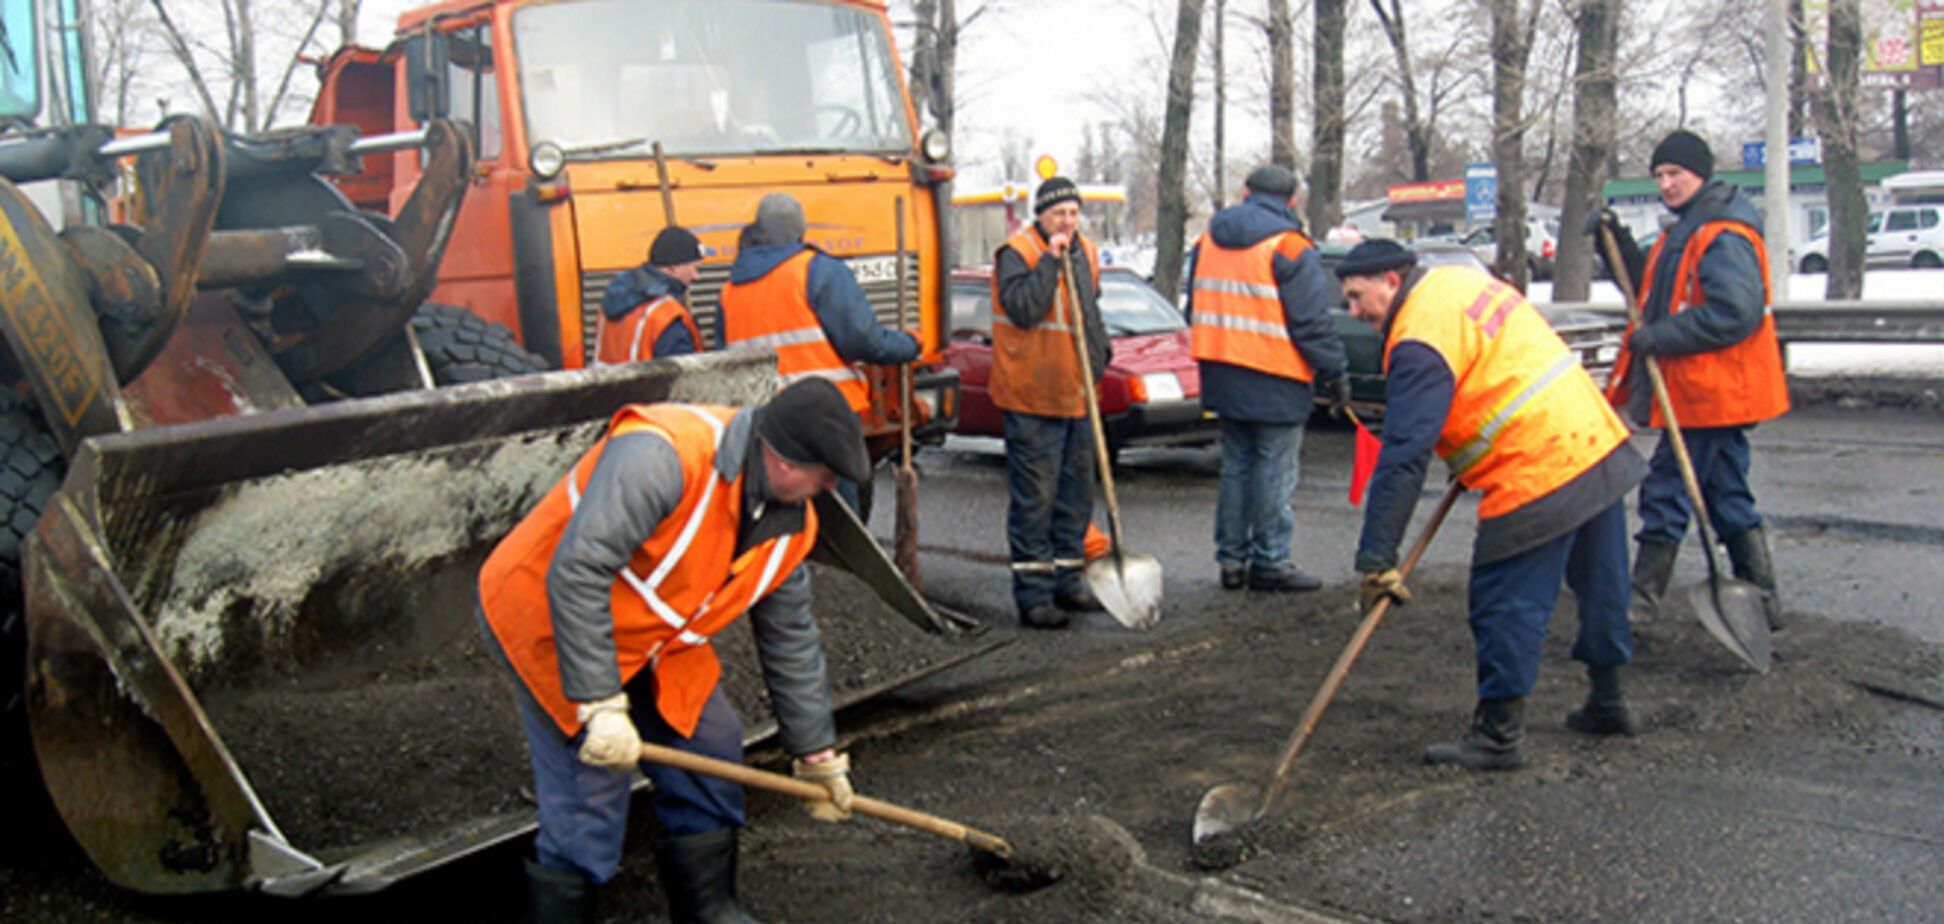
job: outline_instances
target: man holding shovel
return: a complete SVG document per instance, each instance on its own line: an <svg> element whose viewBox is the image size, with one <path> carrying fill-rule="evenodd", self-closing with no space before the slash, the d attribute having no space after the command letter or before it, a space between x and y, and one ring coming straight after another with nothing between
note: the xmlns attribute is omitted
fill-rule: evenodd
<svg viewBox="0 0 1944 924"><path fill-rule="evenodd" d="M1095 243L1079 234L1081 199L1077 185L1064 177L1053 177L1041 183L1034 196L1035 221L1011 237L995 254L991 398L1003 410L1008 492L1007 528L1015 603L1023 626L1046 629L1064 628L1069 622L1065 611L1095 611L1101 608L1083 578L1084 539L1093 504L1095 454L1073 335L1074 324L1081 325L1096 382L1105 369L1112 350L1096 304L1100 263ZM1079 264L1074 274L1062 272L1070 256ZM1068 292L1068 277L1078 291Z"/></svg>
<svg viewBox="0 0 1944 924"><path fill-rule="evenodd" d="M1471 727L1458 741L1428 748L1425 760L1479 770L1522 767L1523 704L1536 682L1544 636L1563 579L1576 595L1580 626L1572 657L1588 665L1592 693L1566 720L1569 727L1592 734L1632 734L1635 725L1620 689L1619 667L1631 659L1624 495L1644 476L1644 462L1628 443L1628 431L1569 349L1523 295L1475 268L1417 268L1413 254L1395 241L1375 238L1355 246L1336 271L1353 315L1377 328L1382 338L1388 398L1382 448L1370 484L1355 566L1363 575L1362 609L1386 595L1401 603L1410 599L1397 569L1397 549L1420 494L1429 458L1435 450L1462 485L1481 493L1469 584L1469 621L1475 641L1478 701Z"/></svg>
<svg viewBox="0 0 1944 924"><path fill-rule="evenodd" d="M1759 588L1770 628L1779 628L1779 604L1769 545L1747 479L1752 457L1746 431L1755 424L1781 416L1790 408L1781 356L1769 303L1767 258L1757 209L1737 188L1712 177L1713 156L1705 141L1691 132L1676 130L1653 149L1651 169L1663 202L1680 220L1662 232L1634 283L1641 296L1641 324L1630 327L1607 396L1640 426L1667 426L1640 369L1640 357L1658 357L1668 395L1695 469L1710 524L1727 545L1734 575ZM1652 619L1668 586L1691 510L1670 434L1664 431L1639 492L1640 529L1633 578L1632 618ZM1600 219L1621 246L1633 242L1609 213Z"/></svg>
<svg viewBox="0 0 1944 924"><path fill-rule="evenodd" d="M517 698L534 773L540 827L527 871L536 922L592 921L594 886L613 877L620 862L633 771L639 766L654 784L653 807L663 832L653 847L673 921L736 924L752 921L738 903L735 886L738 831L744 822L742 788L736 783L640 761L643 741L732 762L741 761L742 723L718 683L720 665L709 637L748 612L783 747L796 757L794 773L829 790L830 800L804 803L814 817L830 822L849 817L848 759L836 750L821 642L810 612L811 582L800 566L816 539L813 495L869 473L861 426L837 387L821 377L791 383L763 406L742 409L678 404L630 405L617 412L603 437L496 548L480 572L480 605L489 636L519 679Z"/></svg>

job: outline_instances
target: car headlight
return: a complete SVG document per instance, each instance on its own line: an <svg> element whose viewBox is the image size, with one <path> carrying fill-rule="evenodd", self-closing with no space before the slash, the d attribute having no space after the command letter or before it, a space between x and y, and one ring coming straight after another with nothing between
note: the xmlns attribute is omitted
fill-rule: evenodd
<svg viewBox="0 0 1944 924"><path fill-rule="evenodd" d="M1185 393L1177 376L1171 371L1144 374L1140 377L1145 389L1149 403L1158 403L1184 400Z"/></svg>
<svg viewBox="0 0 1944 924"><path fill-rule="evenodd" d="M558 144L551 142L542 142L531 149L528 166L539 179L550 180L557 176L564 169L565 159L565 152Z"/></svg>
<svg viewBox="0 0 1944 924"><path fill-rule="evenodd" d="M938 163L948 160L952 150L949 136L942 130L934 128L925 132L921 139L921 152L928 161Z"/></svg>

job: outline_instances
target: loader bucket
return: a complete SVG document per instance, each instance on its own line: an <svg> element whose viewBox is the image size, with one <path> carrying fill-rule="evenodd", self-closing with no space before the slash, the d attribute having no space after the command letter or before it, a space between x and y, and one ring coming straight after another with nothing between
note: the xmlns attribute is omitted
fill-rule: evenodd
<svg viewBox="0 0 1944 924"><path fill-rule="evenodd" d="M493 546L595 440L611 411L626 402L670 399L746 404L774 387L773 360L718 354L666 362L555 373L108 435L83 442L66 481L25 546L29 650L27 708L34 746L54 805L92 860L118 885L153 893L256 889L278 894L369 891L531 831L534 813L518 792L529 775L508 672L489 656L475 611L474 576ZM1002 640L922 633L855 576L821 567L813 576L835 699L840 705L987 650ZM730 694L752 724L767 719L747 629L719 636Z"/></svg>

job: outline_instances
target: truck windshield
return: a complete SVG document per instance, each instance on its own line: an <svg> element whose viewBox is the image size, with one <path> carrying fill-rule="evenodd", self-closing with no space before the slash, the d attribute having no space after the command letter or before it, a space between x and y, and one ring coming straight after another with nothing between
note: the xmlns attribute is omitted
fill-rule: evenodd
<svg viewBox="0 0 1944 924"><path fill-rule="evenodd" d="M689 155L811 151L903 152L912 144L894 58L878 17L866 11L816 0L660 0L650 3L587 0L531 6L517 13L513 28L529 143L552 141L574 155L615 157L637 156L657 140L669 154Z"/></svg>
<svg viewBox="0 0 1944 924"><path fill-rule="evenodd" d="M0 118L31 118L40 110L40 93L35 0L0 0Z"/></svg>

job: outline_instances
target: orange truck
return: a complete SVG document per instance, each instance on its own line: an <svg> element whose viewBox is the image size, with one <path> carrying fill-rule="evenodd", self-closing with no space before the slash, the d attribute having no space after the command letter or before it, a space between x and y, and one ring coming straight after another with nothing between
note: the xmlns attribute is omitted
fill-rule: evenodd
<svg viewBox="0 0 1944 924"><path fill-rule="evenodd" d="M526 348L559 368L581 368L593 356L600 299L610 278L639 264L670 213L703 241L706 262L689 299L709 346L722 347L718 300L743 229L764 194L787 191L805 206L808 242L848 263L882 324L917 328L923 349L913 381L913 434L919 441L942 441L959 408L956 372L936 361L949 336L949 142L938 130L920 132L882 0L454 0L406 12L388 49L343 48L325 63L313 122L357 125L365 134L409 130L428 118L447 117L471 124L478 160L431 297L512 329ZM418 164L410 152L366 159L366 172L338 180L348 198L377 209L409 194ZM874 459L899 446L900 406L897 369L865 368L874 400L864 422ZM900 325L901 290L909 313Z"/></svg>

